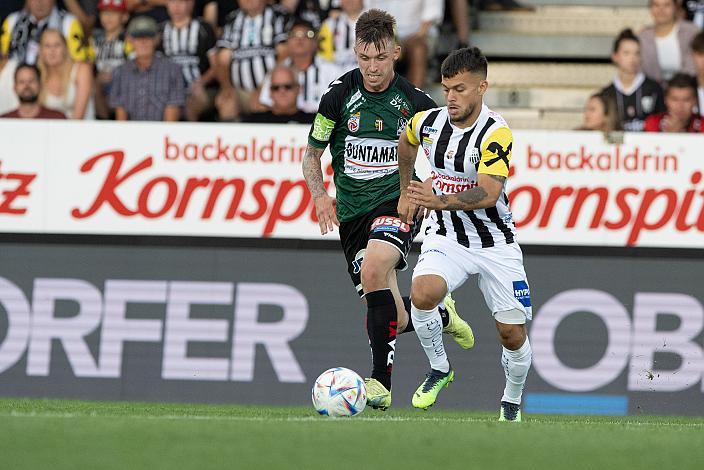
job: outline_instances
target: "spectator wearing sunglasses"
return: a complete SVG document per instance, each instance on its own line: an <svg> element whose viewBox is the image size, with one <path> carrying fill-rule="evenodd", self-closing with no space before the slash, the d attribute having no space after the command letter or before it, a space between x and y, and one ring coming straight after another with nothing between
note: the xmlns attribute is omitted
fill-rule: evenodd
<svg viewBox="0 0 704 470"><path fill-rule="evenodd" d="M270 82L267 89L271 97L272 102L270 110L264 112L252 113L245 117L244 122L257 123L303 123L310 124L314 121L315 114L302 111L297 104L297 98L299 94L300 86L297 80L297 74L296 70L289 66L281 64L275 67L270 76Z"/></svg>
<svg viewBox="0 0 704 470"><path fill-rule="evenodd" d="M290 66L296 69L297 79L300 89L298 96L298 107L302 110L309 113L316 113L321 98L330 83L341 75L340 67L317 56L318 42L317 34L311 22L301 19L296 19L291 26L288 36L288 57L281 62L285 65ZM264 81L258 102L265 107L272 107L272 97L268 90L269 76Z"/></svg>

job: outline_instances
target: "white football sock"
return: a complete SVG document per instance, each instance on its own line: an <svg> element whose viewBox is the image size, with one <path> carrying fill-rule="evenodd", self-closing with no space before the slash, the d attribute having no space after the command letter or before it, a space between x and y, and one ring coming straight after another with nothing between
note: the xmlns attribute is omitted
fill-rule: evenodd
<svg viewBox="0 0 704 470"><path fill-rule="evenodd" d="M531 365L532 355L531 347L527 336L524 344L517 350L513 351L503 347L501 362L504 369L506 380L506 384L503 395L501 400L511 403L520 404L523 390L527 375Z"/></svg>
<svg viewBox="0 0 704 470"><path fill-rule="evenodd" d="M450 367L444 347L442 335L442 320L437 307L432 310L421 310L417 308L412 303L411 312L415 331L428 358L432 369L447 373Z"/></svg>

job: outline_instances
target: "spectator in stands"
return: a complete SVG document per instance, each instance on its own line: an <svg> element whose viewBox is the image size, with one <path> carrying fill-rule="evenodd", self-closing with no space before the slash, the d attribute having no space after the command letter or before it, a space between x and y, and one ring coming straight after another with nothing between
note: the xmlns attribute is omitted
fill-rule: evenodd
<svg viewBox="0 0 704 470"><path fill-rule="evenodd" d="M297 105L297 97L299 94L300 86L296 77L297 73L295 69L286 65L277 65L272 72L270 84L268 88L272 100L271 109L268 111L253 113L245 117L244 122L267 123L305 123L312 124L316 113L307 113L301 110Z"/></svg>
<svg viewBox="0 0 704 470"><path fill-rule="evenodd" d="M49 108L61 111L70 119L94 119L95 115L92 95L93 91L93 75L91 65L86 62L76 62L72 60L68 50L67 43L61 32L53 29L45 29L40 37L39 56L37 65L41 72L42 90L40 97L41 103Z"/></svg>
<svg viewBox="0 0 704 470"><path fill-rule="evenodd" d="M331 82L341 75L339 68L333 64L319 58L316 54L318 46L317 36L311 23L302 19L296 19L292 25L288 37L288 50L289 56L282 63L297 70L297 80L300 86L300 92L298 96L298 107L306 112L313 113L317 112L319 101ZM260 96L260 104L266 107L272 107L272 98L268 88L269 79L268 75L264 82Z"/></svg>
<svg viewBox="0 0 704 470"><path fill-rule="evenodd" d="M408 66L406 76L417 88L424 88L428 66L428 58L437 37L437 26L443 18L444 4L441 0L365 0L365 8L375 8L386 11L395 17L397 36L402 47L402 60L406 62Z"/></svg>
<svg viewBox="0 0 704 470"><path fill-rule="evenodd" d="M168 0L167 7L170 19L163 26L161 40L161 48L166 56L175 63L181 66L187 89L187 96L185 110L185 118L190 121L197 121L207 111L213 109L215 96L217 92L215 68L215 45L216 41L214 32L210 25L203 20L192 16L195 0Z"/></svg>
<svg viewBox="0 0 704 470"><path fill-rule="evenodd" d="M319 52L319 56L324 59L332 62L337 65L341 75L348 71L357 67L357 62L354 50L355 40L355 26L357 19L362 12L364 4L363 0L341 0L341 11L337 16L326 19L320 30Z"/></svg>
<svg viewBox="0 0 704 470"><path fill-rule="evenodd" d="M162 23L168 19L168 15L166 9L166 4L168 0L127 0L128 9L131 13L133 17L140 16L148 16L154 19L158 23Z"/></svg>
<svg viewBox="0 0 704 470"><path fill-rule="evenodd" d="M311 23L316 31L320 30L323 22L328 16L333 2L327 1L322 2L319 0L280 0L279 4L286 12L290 17L303 19Z"/></svg>
<svg viewBox="0 0 704 470"><path fill-rule="evenodd" d="M287 55L286 46L287 35L286 28L287 17L280 9L267 6L265 0L239 0L240 8L233 13L231 20L226 26L222 37L217 43L218 50L217 57L218 77L221 89L216 98L216 104L221 120L230 120L258 106L259 92L267 73L272 70L277 61L282 59Z"/></svg>
<svg viewBox="0 0 704 470"><path fill-rule="evenodd" d="M100 0L98 4L99 17L103 29L96 29L91 37L91 50L96 72L95 102L97 118L106 119L114 118L114 110L110 109L108 102L113 71L126 61L132 48L126 40L124 28L129 17L127 12L125 0Z"/></svg>
<svg viewBox="0 0 704 470"><path fill-rule="evenodd" d="M19 118L42 119L66 119L66 116L61 112L44 107L40 102L39 98L41 91L40 71L37 66L24 63L17 66L14 76L14 89L20 105L12 111L0 115L0 118Z"/></svg>
<svg viewBox="0 0 704 470"><path fill-rule="evenodd" d="M697 86L697 108L700 115L704 110L704 32L700 32L692 41L691 46L691 52L696 71Z"/></svg>
<svg viewBox="0 0 704 470"><path fill-rule="evenodd" d="M134 58L124 63L114 71L110 97L111 106L116 109L116 120L163 121L178 121L181 115L181 108L185 103L185 85L181 68L162 55L156 52L159 31L156 22L149 16L138 16L131 20L127 29L127 36L134 49Z"/></svg>
<svg viewBox="0 0 704 470"><path fill-rule="evenodd" d="M609 97L616 105L619 119L622 129L629 131L642 131L646 117L650 114L664 112L665 108L662 89L658 83L644 75L641 69L640 47L638 39L630 29L626 29L619 34L614 42L612 56L612 60L617 68L617 73L611 85L605 88L600 92Z"/></svg>
<svg viewBox="0 0 704 470"><path fill-rule="evenodd" d="M685 74L676 74L667 84L665 95L666 112L649 116L645 123L645 131L650 132L682 132L699 133L703 132L702 123L702 117L695 111L697 102L697 86L695 77Z"/></svg>
<svg viewBox="0 0 704 470"><path fill-rule="evenodd" d="M78 19L73 15L57 7L54 0L27 0L25 9L10 14L3 23L0 39L0 55L31 64L36 63L39 49L39 38L44 29L54 29L60 31L66 40L71 57L74 61L84 61L88 59L88 49L83 29Z"/></svg>
<svg viewBox="0 0 704 470"><path fill-rule="evenodd" d="M643 72L649 77L662 84L678 72L695 74L694 65L689 50L690 43L699 30L694 24L688 21L679 19L677 0L649 0L651 15L655 24L645 28L639 35L641 47L642 65Z"/></svg>
<svg viewBox="0 0 704 470"><path fill-rule="evenodd" d="M601 93L596 93L589 97L585 106L582 125L576 130L583 130L600 131L605 133L622 130L615 103L612 98Z"/></svg>
<svg viewBox="0 0 704 470"><path fill-rule="evenodd" d="M14 75L18 62L13 59L4 59L0 56L0 115L14 109L20 104L15 93L14 88L15 83L14 79Z"/></svg>
<svg viewBox="0 0 704 470"><path fill-rule="evenodd" d="M81 24L86 36L90 36L91 33L95 25L97 16L97 0L59 0L59 7L65 9L76 17Z"/></svg>

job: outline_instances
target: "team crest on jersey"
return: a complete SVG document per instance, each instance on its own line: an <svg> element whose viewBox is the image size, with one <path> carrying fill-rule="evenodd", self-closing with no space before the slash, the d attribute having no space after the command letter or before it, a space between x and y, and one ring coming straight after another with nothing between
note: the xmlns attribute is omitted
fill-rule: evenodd
<svg viewBox="0 0 704 470"><path fill-rule="evenodd" d="M477 164L480 160L480 156L479 151L476 147L472 147L470 154L469 161L472 164Z"/></svg>
<svg viewBox="0 0 704 470"><path fill-rule="evenodd" d="M398 119L397 128L397 137L399 137L408 124L408 120L402 117Z"/></svg>
<svg viewBox="0 0 704 470"><path fill-rule="evenodd" d="M454 157L455 153L455 151L453 150L451 150L446 153L445 158L450 159L452 159Z"/></svg>
<svg viewBox="0 0 704 470"><path fill-rule="evenodd" d="M383 119L379 118L378 117L375 121L375 128L378 132L382 132L384 127Z"/></svg>
<svg viewBox="0 0 704 470"><path fill-rule="evenodd" d="M355 133L359 130L361 114L362 113L358 112L356 113L351 115L348 120L347 122L347 126L349 131Z"/></svg>

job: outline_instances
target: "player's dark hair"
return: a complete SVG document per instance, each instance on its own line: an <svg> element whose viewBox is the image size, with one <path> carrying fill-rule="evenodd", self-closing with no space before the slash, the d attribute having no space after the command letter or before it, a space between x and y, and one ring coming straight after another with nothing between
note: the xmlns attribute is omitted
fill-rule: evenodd
<svg viewBox="0 0 704 470"><path fill-rule="evenodd" d="M696 97L698 84L696 78L688 74L682 73L677 73L667 82L666 93L672 88L688 88L692 89Z"/></svg>
<svg viewBox="0 0 704 470"><path fill-rule="evenodd" d="M317 30L312 22L300 17L294 17L291 21L288 27L288 31L290 31L296 27L303 27L309 30L313 31L317 33Z"/></svg>
<svg viewBox="0 0 704 470"><path fill-rule="evenodd" d="M617 53L622 42L627 40L634 41L639 44L641 43L638 38L635 34L632 29L628 28L621 31L618 35L614 41L613 46L613 53Z"/></svg>
<svg viewBox="0 0 704 470"><path fill-rule="evenodd" d="M441 74L443 78L450 78L464 72L468 72L479 75L485 80L487 76L488 63L486 58L482 53L480 49L476 47L471 48L462 48L454 51L446 57L441 66Z"/></svg>
<svg viewBox="0 0 704 470"><path fill-rule="evenodd" d="M395 26L396 22L393 16L386 12L378 9L370 9L359 16L355 26L355 31L356 41L365 44L373 44L379 50L381 50L384 42L390 40L395 41Z"/></svg>
<svg viewBox="0 0 704 470"><path fill-rule="evenodd" d="M703 31L699 33L692 39L692 41L690 45L690 49L694 52L701 54L704 54L704 31Z"/></svg>
<svg viewBox="0 0 704 470"><path fill-rule="evenodd" d="M39 68L35 65L24 62L18 65L15 70L14 75L14 80L16 83L18 74L22 69L29 69L33 71L35 73L37 80L41 81L41 72Z"/></svg>

